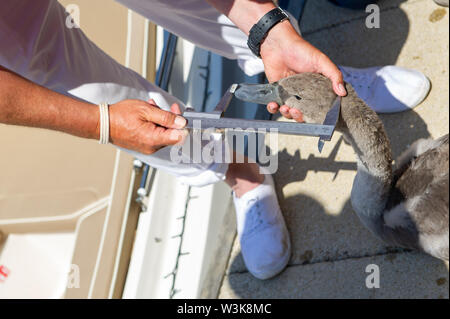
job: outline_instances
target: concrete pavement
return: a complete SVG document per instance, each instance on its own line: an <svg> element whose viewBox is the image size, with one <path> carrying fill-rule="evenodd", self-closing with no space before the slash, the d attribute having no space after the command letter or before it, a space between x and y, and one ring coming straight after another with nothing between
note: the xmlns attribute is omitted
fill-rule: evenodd
<svg viewBox="0 0 450 319"><path fill-rule="evenodd" d="M388 246L373 236L361 225L350 204L349 197L356 168L353 150L343 142L339 134L335 134L332 142L326 144L322 154L317 153L317 139L286 136L279 139L279 169L275 176L280 203L291 234L293 253L287 269L273 280L261 281L253 278L246 270L240 252L239 243L235 241L218 298L448 298L448 264L422 254ZM448 133L449 99L449 13L447 8L438 7L432 0L388 1L378 1L381 12L381 29L369 29L365 27L366 13L335 7L325 0L307 1L301 25L304 37L327 54L338 64L357 67L365 67L391 64L420 70L429 77L432 83L432 90L424 102L413 111L397 114L381 116L390 137L394 155L397 156L415 140L425 137L438 137ZM366 289L366 266L374 263L380 268L380 289Z"/></svg>

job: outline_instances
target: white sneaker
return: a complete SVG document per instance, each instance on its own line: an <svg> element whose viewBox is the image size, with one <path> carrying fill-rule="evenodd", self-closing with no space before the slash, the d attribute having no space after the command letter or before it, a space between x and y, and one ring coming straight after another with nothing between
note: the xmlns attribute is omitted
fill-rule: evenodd
<svg viewBox="0 0 450 319"><path fill-rule="evenodd" d="M282 271L287 265L291 255L291 247L289 235L285 222L280 209L271 175L267 174L263 183L257 187L238 198L233 195L237 218L237 227L238 237L240 241L242 255L246 266L250 273L257 278L263 280L273 277Z"/></svg>
<svg viewBox="0 0 450 319"><path fill-rule="evenodd" d="M366 102L372 109L378 113L394 113L409 110L415 107L423 101L427 95L430 89L430 82L425 75L418 71L395 66L373 67L372 68L360 69L349 67L339 66L345 81L351 84L360 98Z"/></svg>
<svg viewBox="0 0 450 319"><path fill-rule="evenodd" d="M449 7L449 0L434 0L435 3L442 6L447 7Z"/></svg>

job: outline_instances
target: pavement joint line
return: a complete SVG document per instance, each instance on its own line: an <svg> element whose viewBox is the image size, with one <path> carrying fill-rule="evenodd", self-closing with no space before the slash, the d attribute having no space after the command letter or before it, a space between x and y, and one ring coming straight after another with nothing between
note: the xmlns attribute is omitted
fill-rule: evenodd
<svg viewBox="0 0 450 319"><path fill-rule="evenodd" d="M366 18L366 14L361 16L357 17L346 20L341 22L335 23L322 27L315 29L310 31L302 32L302 36L304 37L323 31L327 30L347 24L360 20L364 20ZM391 10L401 9L399 5L395 6L391 6L380 10L380 13L384 12L393 11ZM402 3L402 4L409 5L415 3L425 1L423 0L416 0L414 1L407 1L406 3Z"/></svg>
<svg viewBox="0 0 450 319"><path fill-rule="evenodd" d="M228 257L226 261L226 265L222 276L221 281L218 287L217 292L216 298L219 298L221 290L224 285L225 278L228 274L227 273L227 269L229 268L233 249L234 243L237 237L237 232L235 232L235 233Z"/></svg>
<svg viewBox="0 0 450 319"><path fill-rule="evenodd" d="M384 256L394 254L417 254L421 252L411 250L404 248L394 248L394 249L386 251L373 254L358 255L339 258L331 260L327 259L319 260L314 262L287 264L286 269L290 267L305 266L326 263L332 263L337 262L354 259L355 260L372 257ZM226 273L224 277L236 274L244 274L249 272L247 269L242 271L237 271Z"/></svg>

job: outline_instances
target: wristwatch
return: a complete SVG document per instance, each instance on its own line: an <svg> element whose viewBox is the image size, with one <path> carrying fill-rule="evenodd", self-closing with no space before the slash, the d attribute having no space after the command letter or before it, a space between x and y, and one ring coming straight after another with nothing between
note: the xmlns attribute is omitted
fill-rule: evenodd
<svg viewBox="0 0 450 319"><path fill-rule="evenodd" d="M278 7L273 9L267 13L250 29L247 44L250 49L257 57L261 57L260 52L261 43L267 35L271 28L273 28L276 24L290 18L289 17L288 14Z"/></svg>

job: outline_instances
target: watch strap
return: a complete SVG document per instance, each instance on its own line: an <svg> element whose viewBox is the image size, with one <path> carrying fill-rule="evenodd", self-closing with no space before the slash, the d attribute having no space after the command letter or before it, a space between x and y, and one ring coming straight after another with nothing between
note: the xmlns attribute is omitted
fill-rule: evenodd
<svg viewBox="0 0 450 319"><path fill-rule="evenodd" d="M267 35L271 28L272 28L277 24L282 21L290 18L281 8L278 7L273 9L267 13L250 29L247 43L249 48L257 57L261 57L260 52L261 43Z"/></svg>

